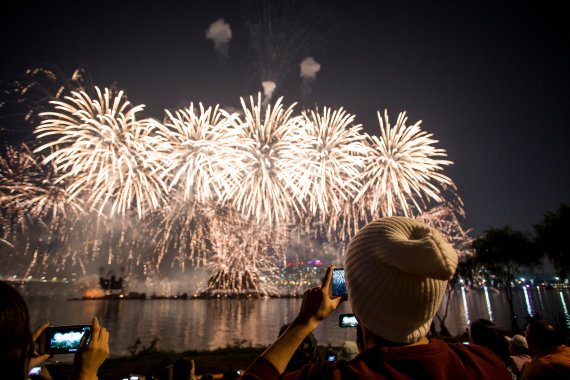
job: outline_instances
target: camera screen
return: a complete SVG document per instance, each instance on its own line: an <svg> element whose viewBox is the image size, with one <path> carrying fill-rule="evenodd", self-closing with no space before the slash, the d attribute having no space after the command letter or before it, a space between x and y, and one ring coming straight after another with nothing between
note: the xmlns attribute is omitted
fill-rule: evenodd
<svg viewBox="0 0 570 380"><path fill-rule="evenodd" d="M341 296L345 298L347 297L346 285L345 280L345 273L344 269L334 269L332 279L332 296L334 297Z"/></svg>
<svg viewBox="0 0 570 380"><path fill-rule="evenodd" d="M356 327L358 326L358 322L354 314L341 314L339 318L339 323L340 327Z"/></svg>
<svg viewBox="0 0 570 380"><path fill-rule="evenodd" d="M327 355L327 361L332 362L336 361L336 355L332 354L328 354L330 355Z"/></svg>
<svg viewBox="0 0 570 380"><path fill-rule="evenodd" d="M83 336L86 332L88 334L87 343L88 343L91 327L88 325L82 325L80 326L70 326L54 327L46 329L46 352L53 353L69 353L76 352Z"/></svg>

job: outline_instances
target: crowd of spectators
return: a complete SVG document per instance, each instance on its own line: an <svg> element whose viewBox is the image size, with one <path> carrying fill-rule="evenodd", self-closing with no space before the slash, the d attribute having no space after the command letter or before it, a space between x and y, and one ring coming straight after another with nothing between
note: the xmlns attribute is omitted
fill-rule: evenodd
<svg viewBox="0 0 570 380"><path fill-rule="evenodd" d="M570 348L564 344L563 335L556 325L540 319L528 322L525 335L504 336L489 320L476 320L470 327L470 344L445 341L429 336L432 320L439 307L449 279L454 275L458 261L457 254L436 230L412 219L401 217L388 217L369 223L352 238L345 255L345 266L348 301L358 321L356 340L358 355L347 345L345 359L329 361L321 357L312 331L344 301L344 297L332 297L330 290L334 266L328 268L321 286L307 290L304 294L299 314L291 323L281 328L277 340L251 364L246 371L232 370L220 375L196 374L194 360L185 359L175 363L157 378L172 380L211 379L215 378L252 380L273 379L460 379L534 380L541 379L570 379ZM48 360L50 355L38 353L36 342L48 325L44 324L32 332L30 326L28 307L20 294L8 284L0 282L0 379L28 380L30 369ZM73 380L95 380L100 367L109 353L109 332L93 317L91 339L82 341L73 361ZM41 378L49 379L51 375L42 369Z"/></svg>

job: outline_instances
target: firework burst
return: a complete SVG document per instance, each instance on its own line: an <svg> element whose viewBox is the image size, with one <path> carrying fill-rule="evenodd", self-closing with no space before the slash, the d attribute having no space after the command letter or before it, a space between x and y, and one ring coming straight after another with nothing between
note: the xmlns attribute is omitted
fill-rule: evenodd
<svg viewBox="0 0 570 380"><path fill-rule="evenodd" d="M264 220L272 224L277 224L290 221L293 216L300 214L302 206L296 200L296 194L301 193L298 187L308 146L303 134L300 116L291 117L294 105L285 109L282 105L282 98L278 99L274 106L261 106L261 94L257 95L257 104L250 97L250 107L241 99L244 115L244 121L238 120L243 126L246 137L240 145L240 149L242 157L240 171L240 180L223 199L231 199L232 206L247 217L254 217L257 222Z"/></svg>
<svg viewBox="0 0 570 380"><path fill-rule="evenodd" d="M48 140L35 151L51 151L42 163L51 163L61 175L56 182L66 181L70 183L67 189L73 198L85 196L87 203L92 204L102 213L107 210L110 216L117 213L123 215L133 207L141 218L148 208L157 208L163 200L166 186L159 176L161 166L152 159L160 142L155 136L153 124L148 120L137 121L136 114L143 109L142 105L134 107L126 100L122 91L115 96L106 88L103 93L96 87L97 99L92 99L84 92L74 92L63 101L52 101L55 111L41 113L45 118L35 131L39 140Z"/></svg>
<svg viewBox="0 0 570 380"><path fill-rule="evenodd" d="M205 266L207 262L207 256L211 249L210 236L211 238L210 214L208 206L194 202L186 202L179 198L174 198L167 207L159 211L155 217L148 217L145 221L145 229L150 239L156 247L153 259L154 266L158 269L167 258L171 258L173 263L177 263L179 268L184 271L188 261L195 267Z"/></svg>
<svg viewBox="0 0 570 380"><path fill-rule="evenodd" d="M445 195L444 199L423 212L415 216L416 219L437 229L454 248L457 253L461 256L468 256L473 254L472 243L472 238L470 235L471 230L466 230L462 227L461 222L465 217L462 199L458 196L455 186L444 186L442 191Z"/></svg>
<svg viewBox="0 0 570 380"><path fill-rule="evenodd" d="M1 228L2 240L9 243L10 248L22 255L9 255L7 259L11 256L23 267L27 265L26 276L30 274L33 270L40 271L50 267L58 267L60 262L65 260L66 254L57 248L68 243L72 228L70 228L84 212L81 203L69 201L69 195L63 186L54 183L55 176L51 167L40 163L43 157L34 154L27 145L23 144L19 148L8 146L6 150L6 158L0 159L0 204L2 208L2 221ZM21 260L25 257L32 258L26 263Z"/></svg>
<svg viewBox="0 0 570 380"><path fill-rule="evenodd" d="M198 113L192 103L188 108L176 111L172 114L168 110L164 125L156 123L157 133L163 140L161 150L164 169L162 176L169 184L169 190L176 188L183 192L183 200L191 200L204 203L220 199L238 182L238 175L240 156L238 148L243 138L243 130L231 122L237 115L231 115L217 107L205 109L200 102Z"/></svg>
<svg viewBox="0 0 570 380"><path fill-rule="evenodd" d="M8 145L6 158L0 158L0 203L7 212L17 216L23 225L23 218L40 219L44 222L52 222L64 217L70 219L84 212L80 202L69 202L69 195L64 187L54 183L55 174L50 166L39 164L44 157L35 155L25 143L18 148Z"/></svg>
<svg viewBox="0 0 570 380"><path fill-rule="evenodd" d="M368 158L365 170L365 180L362 188L358 194L356 200L367 198L373 215L390 216L401 212L407 216L413 214L413 209L421 212L423 203L426 198L441 202L440 187L444 185L451 185L453 181L441 173L443 166L451 164L451 161L437 158L446 156L445 150L434 147L433 144L439 141L432 139L433 135L421 130L419 121L410 126L406 126L407 118L404 112L400 113L395 126L390 125L387 111L384 111L384 120L378 112L381 131L381 137L369 136L372 152Z"/></svg>
<svg viewBox="0 0 570 380"><path fill-rule="evenodd" d="M459 197L449 197L448 190L455 189L450 179L441 172L450 163L431 135L420 129L420 121L408 127L405 113L400 114L394 127L390 125L387 113L379 117L381 134L377 137L364 134L352 115L341 109L323 109L294 114L294 105L284 107L281 99L266 106L260 96L241 99L242 114L231 114L217 107L194 106L167 113L163 121L137 118L144 106L131 106L123 93L95 88L93 97L81 90L52 102L50 111L42 113L43 120L36 130L39 147L33 152L26 146L8 148L6 158L0 161L0 204L3 208L0 243L21 255L1 255L31 260L26 273L45 270L48 266L79 268L85 274L89 269L89 261L124 266L133 274L137 270L149 275L178 266L183 272L186 265L205 267L211 274L206 286L207 292L232 295L275 294L278 269L294 251L290 241L296 233L304 248L313 247L308 241L330 244L329 252L316 248L328 260L341 253L343 244L363 224L376 217L401 214L413 216L439 229L460 252L468 246L469 236L461 227L462 206Z"/></svg>
<svg viewBox="0 0 570 380"><path fill-rule="evenodd" d="M298 186L303 197L308 197L309 211L314 215L338 215L344 203L355 197L361 186L359 182L360 174L364 167L364 159L368 154L369 148L364 142L364 137L360 132L362 128L360 125L352 125L355 116L345 112L342 108L333 111L329 108L325 107L322 114L312 111L303 113L306 137L309 147L303 175ZM331 228L336 229L336 223L332 223Z"/></svg>
<svg viewBox="0 0 570 380"><path fill-rule="evenodd" d="M207 283L207 291L211 294L238 295L258 295L279 294L279 289L274 285L275 271L281 265L279 259L283 257L283 248L287 239L287 230L283 228L276 228L263 223L253 223L242 215L230 209L225 209L224 213L219 213L216 218L211 218L213 232L211 236L212 249L214 253L207 263L212 274Z"/></svg>

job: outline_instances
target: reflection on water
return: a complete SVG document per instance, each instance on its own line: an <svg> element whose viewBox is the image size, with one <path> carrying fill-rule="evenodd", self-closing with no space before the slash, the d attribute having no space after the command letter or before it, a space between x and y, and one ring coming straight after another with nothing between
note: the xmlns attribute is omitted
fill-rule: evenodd
<svg viewBox="0 0 570 380"><path fill-rule="evenodd" d="M562 311L564 318L565 325L570 328L570 315L569 315L565 300L564 301L564 296L562 292L559 293L559 294L562 306Z"/></svg>
<svg viewBox="0 0 570 380"><path fill-rule="evenodd" d="M533 315L535 314L535 310L533 306L529 296L529 292L528 287L524 286L523 287L524 296L525 298L525 302L527 310L527 314L529 315Z"/></svg>
<svg viewBox="0 0 570 380"><path fill-rule="evenodd" d="M129 354L128 348L140 337L143 345L148 345L153 338L159 338L158 348L179 351L195 349L213 349L246 341L246 345L267 345L275 340L280 326L291 321L296 315L302 301L297 299L229 300L225 299L203 300L131 300L115 301L109 300L67 301L63 298L28 296L33 327L47 320L53 325L76 324L88 323L95 314L111 332L111 351L114 356ZM464 288L452 295L446 325L452 334L458 334L465 331L472 321L481 318L492 319L500 329L510 330L509 313L505 295L495 289L484 287L483 289L471 290ZM547 319L559 321L570 328L570 318L567 305L570 300L570 289L519 288L514 291L514 308L521 324L527 314L537 312ZM338 314L351 312L349 304L345 301L334 314L318 327L314 334L320 344L340 345L346 340L355 340L355 329L338 327Z"/></svg>
<svg viewBox="0 0 570 380"><path fill-rule="evenodd" d="M467 302L465 291L465 287L461 287L461 291L463 304L464 314L465 320L467 325L470 325L471 323L469 316L469 311L468 307Z"/></svg>
<svg viewBox="0 0 570 380"><path fill-rule="evenodd" d="M493 319L493 315L491 306L489 298L488 289L486 285L484 286L483 287L484 291L487 310L489 318L487 318L491 321L495 321Z"/></svg>

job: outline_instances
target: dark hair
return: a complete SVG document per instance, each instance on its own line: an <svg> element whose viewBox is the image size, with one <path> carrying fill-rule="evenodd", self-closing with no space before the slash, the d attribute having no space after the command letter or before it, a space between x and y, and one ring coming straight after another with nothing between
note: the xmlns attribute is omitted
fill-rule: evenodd
<svg viewBox="0 0 570 380"><path fill-rule="evenodd" d="M548 350L563 344L563 337L557 326L554 325L544 320L537 320L530 323L527 327L527 340L530 350Z"/></svg>
<svg viewBox="0 0 570 380"><path fill-rule="evenodd" d="M510 364L509 347L508 343L504 335L496 328L494 323L485 319L480 319L473 322L470 329L471 339L475 344L483 346L487 348L497 355L507 366Z"/></svg>
<svg viewBox="0 0 570 380"><path fill-rule="evenodd" d="M4 377L11 379L26 379L29 359L33 352L33 344L30 329L28 308L22 296L11 286L4 282L0 281L0 318L0 367Z"/></svg>

